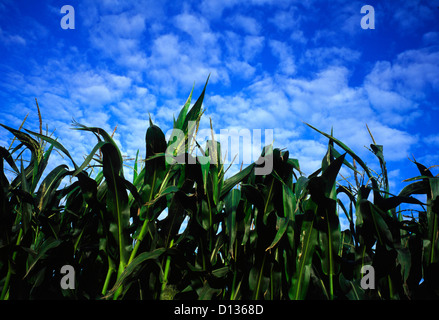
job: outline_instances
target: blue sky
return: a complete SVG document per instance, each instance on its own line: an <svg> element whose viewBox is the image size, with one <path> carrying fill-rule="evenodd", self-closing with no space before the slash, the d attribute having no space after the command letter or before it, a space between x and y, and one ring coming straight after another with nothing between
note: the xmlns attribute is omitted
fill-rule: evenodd
<svg viewBox="0 0 439 320"><path fill-rule="evenodd" d="M310 174L319 167L328 142L302 123L307 122L328 133L334 127L334 135L348 145L374 169L379 170L379 163L365 147L372 143L366 128L367 123L377 143L384 146L392 192L397 193L404 185L401 180L417 175L416 168L407 158L413 156L428 167L439 163L439 133L436 127L439 105L439 1L355 1L280 0L124 1L120 0L46 1L0 0L0 122L17 129L28 112L25 128L36 131L39 127L34 98L39 101L44 124L79 161L89 153L95 143L93 135L71 130L72 117L81 124L100 127L111 133L117 124L115 138L125 156L134 157L138 148L144 156L144 140L149 114L164 132L171 128L173 115L177 116L194 84L194 98L198 97L207 78L211 74L204 103L205 113L200 127L209 129L209 117L217 133L222 129L274 129L275 147L288 149L291 157L297 157L304 172ZM75 29L63 29L59 23L65 14L60 13L62 5L72 5L75 11ZM375 29L362 29L360 23L364 15L360 11L365 4L373 6L375 14ZM0 145L9 146L11 136L4 130L0 130ZM54 154L55 164L64 161L60 155Z"/></svg>

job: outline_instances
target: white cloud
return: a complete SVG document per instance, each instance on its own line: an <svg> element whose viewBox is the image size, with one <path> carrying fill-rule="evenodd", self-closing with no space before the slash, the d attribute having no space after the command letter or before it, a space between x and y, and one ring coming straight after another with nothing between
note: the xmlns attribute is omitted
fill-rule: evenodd
<svg viewBox="0 0 439 320"><path fill-rule="evenodd" d="M211 75L211 83L222 81L227 84L229 81L229 76L224 66L221 62L221 55L220 48L214 45L200 46L194 46L191 41L186 41L173 34L168 34L160 36L153 41L151 49L151 54L148 58L148 66L147 75L153 79L157 85L157 90L166 94L175 96L178 84L187 87L193 85L194 80L196 84L204 83L210 73Z"/></svg>
<svg viewBox="0 0 439 320"><path fill-rule="evenodd" d="M107 103L112 100L112 94L110 90L107 86L103 85L95 85L79 88L78 92L78 96L79 100L85 103L92 105L102 105Z"/></svg>
<svg viewBox="0 0 439 320"><path fill-rule="evenodd" d="M368 125L373 135L376 142L384 146L384 153L385 159L393 161L405 159L409 156L411 147L419 141L418 137L404 131L389 127L377 121L370 121Z"/></svg>
<svg viewBox="0 0 439 320"><path fill-rule="evenodd" d="M230 24L234 27L240 28L242 30L246 33L252 35L259 35L259 34L261 30L261 26L256 19L248 16L240 15L242 14L238 14L228 19Z"/></svg>
<svg viewBox="0 0 439 320"><path fill-rule="evenodd" d="M126 2L122 0L104 0L100 1L100 4L103 9L113 12L118 12L123 10L126 9Z"/></svg>
<svg viewBox="0 0 439 320"><path fill-rule="evenodd" d="M216 44L216 36L211 32L208 21L203 17L190 14L186 13L182 13L184 14L177 15L174 19L176 27L189 34L195 42L203 44Z"/></svg>
<svg viewBox="0 0 439 320"><path fill-rule="evenodd" d="M295 2L295 0L292 1L288 0L285 1L281 0L250 0L245 2L237 0L203 0L198 6L203 14L203 15L207 16L212 19L218 19L222 17L225 10L230 9L236 6L243 6L248 7L253 6L253 8L257 7L268 6L278 6L282 8L288 7L290 4L290 2ZM306 3L312 1L304 1L306 6Z"/></svg>
<svg viewBox="0 0 439 320"><path fill-rule="evenodd" d="M427 49L411 50L401 52L392 63L387 61L378 61L372 70L365 78L365 87L372 105L380 114L384 116L386 121L390 124L398 125L413 121L422 114L418 104L428 95L435 91L439 88L439 67L436 62L439 61L439 50L432 48Z"/></svg>
<svg viewBox="0 0 439 320"><path fill-rule="evenodd" d="M290 47L283 42L276 40L270 40L269 45L272 51L273 55L279 59L279 69L283 74L290 75L294 74L296 71L296 66L294 56Z"/></svg>
<svg viewBox="0 0 439 320"><path fill-rule="evenodd" d="M305 51L303 56L300 62L315 65L319 68L327 67L329 65L333 66L338 65L343 66L351 62L356 62L360 59L361 55L360 51L353 50L349 48L343 47L318 47L309 49Z"/></svg>
<svg viewBox="0 0 439 320"><path fill-rule="evenodd" d="M103 31L107 31L111 30L114 35L120 37L132 38L136 38L143 33L146 29L146 18L141 14L131 14L124 12L119 14L113 15L106 15L100 17L99 28Z"/></svg>
<svg viewBox="0 0 439 320"><path fill-rule="evenodd" d="M364 3L360 1L349 1L347 4L344 0L342 4L338 4L337 9L332 12L336 14L333 17L332 25L339 25L341 30L349 36L354 36L364 31L362 30L360 23L361 19L364 15L361 12L361 8L363 7Z"/></svg>
<svg viewBox="0 0 439 320"><path fill-rule="evenodd" d="M436 146L439 146L439 135L429 135L425 137L424 136L422 140L423 140L425 144Z"/></svg>
<svg viewBox="0 0 439 320"><path fill-rule="evenodd" d="M146 66L146 56L142 46L142 41L147 29L147 16L144 11L136 12L129 10L122 12L116 9L116 14L111 9L113 4L116 8L119 6L116 1L110 5L100 4L103 6L98 9L93 3L87 9L88 16L85 19L84 24L89 27L89 40L93 47L101 52L104 57L112 59L120 65L143 70Z"/></svg>
<svg viewBox="0 0 439 320"><path fill-rule="evenodd" d="M370 115L370 110L367 101L360 88L352 88L348 86L349 70L343 67L330 67L315 75L313 79L288 78L283 81L283 86L285 91L292 101L291 108L302 120L308 120L314 114L319 114L324 118L330 115L336 114L342 117L365 116Z"/></svg>
<svg viewBox="0 0 439 320"><path fill-rule="evenodd" d="M298 139L292 141L286 147L289 152L290 158L298 159L301 171L305 173L305 175L309 175L316 171L317 169L321 167L321 161L327 150L327 145L313 140Z"/></svg>
<svg viewBox="0 0 439 320"><path fill-rule="evenodd" d="M408 133L406 125L422 115L422 99L439 89L439 53L436 45L437 31L425 32L421 40L430 48L403 51L391 61L378 61L367 71L368 56L362 57L361 48L351 46L352 35L362 31L359 25L361 5L356 1L324 14L315 15L320 9L314 1L279 1L253 0L243 3L236 0L204 0L196 8L194 4L174 5L163 10L163 5L156 1L138 1L134 4L119 0L107 0L97 2L85 1L86 5L78 7L78 19L88 32L90 49L85 55L79 46L45 62L33 60L28 64L37 66L30 74L2 67L5 71L1 90L26 94L25 102L9 104L16 110L12 116L2 109L1 116L5 121L20 125L23 116L34 107L31 96L36 95L51 127L56 127L62 141L81 156L89 151L91 134L68 130L68 121L73 117L81 123L102 127L111 133L117 123L116 140L120 139L122 152L133 157L137 149L144 153L144 137L148 124L148 111L156 124L166 131L181 108L180 93L185 96L196 82L195 92L203 85L210 72L211 76L204 106L207 110L201 126L208 129L210 116L217 131L223 128L275 128L275 145L289 149L291 157L298 157L305 172L310 173L319 167L327 146L327 140L303 124L302 119L328 133L333 126L336 136L368 160L374 158L365 147L371 143L365 124L369 125L378 144L383 144L386 160L397 161L405 158L419 141L432 145L437 145L439 140L434 134L423 138ZM412 9L415 16L399 23L404 28L423 25L418 16L425 11L429 20L429 6L416 1L410 5L402 4L393 11L398 19L406 18ZM50 34L39 24L32 31L14 36L12 31L0 29L0 39L18 45L27 45ZM355 68L363 57L367 63L361 65L361 73L370 71L362 83L356 79L357 86L350 85L351 76L360 68ZM89 64L88 57L94 55L99 61L99 68ZM54 46L59 54L67 45L67 41L62 41ZM275 67L275 73L267 69L265 63ZM313 29L304 28L315 23L319 25ZM34 127L38 120L34 117L30 123ZM382 7L377 7L377 20ZM337 0L334 6L340 6L342 2ZM267 13L265 21L259 17Z"/></svg>
<svg viewBox="0 0 439 320"><path fill-rule="evenodd" d="M403 91L407 91L410 96L424 98L422 93L430 89L439 90L439 66L437 62L439 59L439 48L437 47L430 48L414 50L407 50L398 55L396 60L390 70L391 78L389 81L393 80L395 89Z"/></svg>
<svg viewBox="0 0 439 320"><path fill-rule="evenodd" d="M410 100L405 98L399 94L393 91L389 90L381 90L378 86L366 85L365 87L368 93L370 101L374 107L384 112L395 112L396 110L407 111L416 107L416 105Z"/></svg>
<svg viewBox="0 0 439 320"><path fill-rule="evenodd" d="M7 33L7 32L2 30L2 28L0 28L0 42L2 42L7 45L26 45L26 40L22 37L19 35Z"/></svg>
<svg viewBox="0 0 439 320"><path fill-rule="evenodd" d="M234 59L232 60L225 63L225 64L230 71L230 73L234 74L236 76L240 77L244 79L250 79L255 73L255 68L246 62Z"/></svg>
<svg viewBox="0 0 439 320"><path fill-rule="evenodd" d="M200 5L201 12L205 15L207 15L212 18L219 18L221 17L224 10L235 5L240 2L237 0L203 0Z"/></svg>
<svg viewBox="0 0 439 320"><path fill-rule="evenodd" d="M438 18L434 11L437 10L436 6L431 3L427 3L423 1L419 0L413 0L411 1L400 2L397 6L392 5L392 13L393 11L392 21L396 23L406 32L415 32L416 30L427 22Z"/></svg>
<svg viewBox="0 0 439 320"><path fill-rule="evenodd" d="M114 74L110 74L108 77L108 79L117 89L126 90L131 86L132 80L129 78L125 76L121 76Z"/></svg>
<svg viewBox="0 0 439 320"><path fill-rule="evenodd" d="M179 40L177 36L173 34L166 34L154 40L152 47L152 54L153 62L160 63L165 63L167 64L179 59L186 59L180 56L180 45Z"/></svg>
<svg viewBox="0 0 439 320"><path fill-rule="evenodd" d="M107 104L122 96L129 88L131 84L131 80L125 76L121 76L104 71L95 70L97 71L78 71L70 77L72 85L70 89L72 97L82 103L97 107Z"/></svg>
<svg viewBox="0 0 439 320"><path fill-rule="evenodd" d="M437 45L438 42L439 44L439 32L428 32L424 34L422 38L424 44L428 46L429 45Z"/></svg>
<svg viewBox="0 0 439 320"><path fill-rule="evenodd" d="M290 38L291 40L300 44L305 44L309 41L308 40L305 36L302 30L293 30L290 35Z"/></svg>
<svg viewBox="0 0 439 320"><path fill-rule="evenodd" d="M245 61L249 61L252 60L259 55L264 45L264 37L260 36L248 36L248 35L244 37L244 39L242 49L240 50Z"/></svg>
<svg viewBox="0 0 439 320"><path fill-rule="evenodd" d="M275 15L267 20L272 23L275 27L282 31L289 30L299 30L301 26L301 23L304 17L299 14L299 10L296 6L292 6L286 11L277 11Z"/></svg>
<svg viewBox="0 0 439 320"><path fill-rule="evenodd" d="M236 96L213 96L208 99L208 104L216 107L216 113L221 113L212 120L224 126L232 125L250 128L275 128L275 140L282 146L295 153L299 159L305 158L309 172L320 162L326 148L327 139L317 134L311 129L305 126L301 121L308 122L324 132L329 132L333 126L335 136L349 146L362 157L369 159L375 159L365 147L372 143L366 127L367 122L378 144L385 145L385 157L390 161L396 161L406 158L414 144L418 143L418 137L411 135L403 130L392 127L391 119L400 114L404 122L410 114L401 113L401 109L378 110L370 108L370 103L374 103L369 91L361 87L353 88L348 85L350 73L345 67L330 67L316 74L312 79L302 79L283 76L273 77L267 76L256 81L245 89L243 94ZM311 135L310 140L305 139L295 140L299 137ZM291 136L285 133L291 131ZM319 139L313 142L312 138ZM390 119L384 118L384 114Z"/></svg>
<svg viewBox="0 0 439 320"><path fill-rule="evenodd" d="M265 44L265 39L263 36L241 35L237 33L230 31L224 31L220 36L220 40L222 45L224 45L222 55L226 61L232 59L250 63L251 62L259 57L259 55L263 49Z"/></svg>
<svg viewBox="0 0 439 320"><path fill-rule="evenodd" d="M47 92L43 94L38 96L38 101L42 114L43 119L47 117L50 119L48 122L51 122L51 119L56 119L56 120L61 121L70 122L74 118L80 118L84 115L82 110L75 105L76 104L63 96L57 95L50 92Z"/></svg>

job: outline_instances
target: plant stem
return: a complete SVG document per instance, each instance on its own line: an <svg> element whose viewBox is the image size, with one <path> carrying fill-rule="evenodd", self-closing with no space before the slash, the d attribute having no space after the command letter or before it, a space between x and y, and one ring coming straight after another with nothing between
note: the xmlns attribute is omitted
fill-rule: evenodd
<svg viewBox="0 0 439 320"><path fill-rule="evenodd" d="M9 284L12 272L11 268L11 264L9 260L8 262L8 270L7 274L3 288L0 298L0 300L5 300L6 295L9 290Z"/></svg>
<svg viewBox="0 0 439 320"><path fill-rule="evenodd" d="M113 268L109 267L104 284L102 291L102 295L106 295L105 294L107 291L108 287L111 277L112 273L116 270Z"/></svg>
<svg viewBox="0 0 439 320"><path fill-rule="evenodd" d="M393 290L392 279L391 281L390 275L386 276L388 277L389 293L389 296L392 301L394 297Z"/></svg>
<svg viewBox="0 0 439 320"><path fill-rule="evenodd" d="M8 259L8 270L4 285L2 291L0 298L0 300L5 300L6 297L9 290L9 285L12 272L12 268L11 263ZM23 232L23 228L20 228L19 234L17 239L16 243L17 247L21 242L21 240ZM12 255L12 261L16 261L15 260L17 252L18 251L14 251Z"/></svg>
<svg viewBox="0 0 439 320"><path fill-rule="evenodd" d="M138 237L137 238L135 245L128 261L127 265L129 265L136 255L137 252L141 242L143 239L146 233L149 220L148 218L145 218L145 220L143 224L140 232Z"/></svg>
<svg viewBox="0 0 439 320"><path fill-rule="evenodd" d="M117 274L117 281L121 275L126 267L122 261L121 261L119 265L119 266ZM115 293L113 297L113 300L117 300L120 294L122 293L123 287L121 284Z"/></svg>
<svg viewBox="0 0 439 320"><path fill-rule="evenodd" d="M164 275L163 284L162 282L161 292L163 292L165 290L168 278L170 266L171 258L169 255L166 260ZM174 241L174 239L172 239L170 243L169 249L170 248L172 248Z"/></svg>
<svg viewBox="0 0 439 320"><path fill-rule="evenodd" d="M230 300L235 300L235 299L236 292L235 294L236 287L235 289L237 277L238 271L236 267L237 255L238 251L237 249L237 245L238 241L235 241L235 249L234 258L235 262L233 265L235 270L234 271L232 286L231 291L231 295Z"/></svg>
<svg viewBox="0 0 439 320"><path fill-rule="evenodd" d="M265 262L267 254L264 254L261 268L259 272L257 284L255 292L255 295L254 300L258 300L259 298L259 296L260 286L263 279L263 271L265 266Z"/></svg>
<svg viewBox="0 0 439 320"><path fill-rule="evenodd" d="M328 209L325 210L326 214L327 225L328 239L328 245L329 265L329 299L333 301L333 276L334 270L333 263L332 240L332 236L330 224Z"/></svg>

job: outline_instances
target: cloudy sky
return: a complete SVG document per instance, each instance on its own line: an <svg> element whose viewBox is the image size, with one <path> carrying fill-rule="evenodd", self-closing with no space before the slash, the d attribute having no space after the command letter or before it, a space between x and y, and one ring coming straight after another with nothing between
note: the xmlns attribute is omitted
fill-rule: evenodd
<svg viewBox="0 0 439 320"><path fill-rule="evenodd" d="M38 131L38 119L35 103L37 97L42 113L43 123L78 160L89 153L96 141L93 135L71 130L72 118L82 124L100 127L110 132L117 126L115 137L124 155L134 157L139 148L141 156L145 154L144 140L149 115L166 133L194 85L194 98L198 97L209 74L211 74L204 103L205 112L201 128L209 128L210 117L216 133L223 129L273 129L276 147L288 149L291 157L297 157L304 172L310 174L319 167L327 145L327 140L302 123L307 122L327 133L333 126L335 136L347 144L373 168L378 170L379 164L367 148L371 142L366 126L366 122L377 143L383 145L393 193L398 193L403 186L402 180L417 175L416 168L407 158L413 156L428 167L439 163L439 132L437 128L439 101L439 0L371 1L266 0L138 1L116 0L44 0L38 1L0 0L0 122L18 129L25 116L30 113L24 128ZM60 13L64 4L74 7L74 29L63 29L60 22L67 13ZM365 4L374 8L374 29L362 29L361 22L368 13L360 13ZM0 132L0 145L9 146L11 137L3 128Z"/></svg>

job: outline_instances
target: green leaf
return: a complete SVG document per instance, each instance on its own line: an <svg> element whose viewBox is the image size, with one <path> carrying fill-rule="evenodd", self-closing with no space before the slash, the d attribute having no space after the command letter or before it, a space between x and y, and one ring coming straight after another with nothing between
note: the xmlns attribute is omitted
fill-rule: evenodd
<svg viewBox="0 0 439 320"><path fill-rule="evenodd" d="M219 268L212 271L212 273L215 277L219 278L223 278L228 274L230 270L228 266L220 268Z"/></svg>
<svg viewBox="0 0 439 320"><path fill-rule="evenodd" d="M138 164L139 150L137 150L136 157L134 163L133 181L133 185L137 179L138 175Z"/></svg>
<svg viewBox="0 0 439 320"><path fill-rule="evenodd" d="M350 148L343 143L337 139L319 130L311 125L307 123L304 123L307 125L324 136L333 141L349 154L352 158L354 158L357 162L365 171L368 177L372 177L368 167L367 166L362 160L362 159L357 156Z"/></svg>
<svg viewBox="0 0 439 320"><path fill-rule="evenodd" d="M233 176L225 180L220 193L220 199L223 199L230 190L236 185L241 182L250 175L253 171L255 164L253 163L244 169Z"/></svg>
<svg viewBox="0 0 439 320"><path fill-rule="evenodd" d="M229 252L233 259L233 249L236 238L237 228L237 224L236 220L237 210L239 203L241 199L241 191L238 189L232 189L225 198L225 208L224 208L226 215L226 233L229 238Z"/></svg>
<svg viewBox="0 0 439 320"><path fill-rule="evenodd" d="M146 184L155 185L155 180L159 178L163 179L164 174L165 170L165 156L154 157L160 154L164 154L167 148L165 136L161 129L155 125L151 125L147 130L145 138L146 144L146 157L145 170L144 183Z"/></svg>
<svg viewBox="0 0 439 320"><path fill-rule="evenodd" d="M283 205L284 217L288 220L287 227L287 235L289 243L291 249L296 250L295 237L295 229L296 225L295 216L295 209L297 204L295 195L289 187L283 184Z"/></svg>
<svg viewBox="0 0 439 320"><path fill-rule="evenodd" d="M23 225L23 230L25 234L26 234L30 226L30 224L32 217L32 208L31 204L23 201L21 203L21 214L22 216L21 221ZM23 167L23 161L21 158L21 190L19 191L23 191L23 193L31 194L30 191L26 177L26 175L25 171Z"/></svg>
<svg viewBox="0 0 439 320"><path fill-rule="evenodd" d="M221 150L219 142L214 143L210 140L206 143L211 146L216 144L216 149L210 147L205 149L209 152L206 152L210 159L210 165L208 177L210 186L209 189L209 193L212 197L215 205L218 205L220 198L220 191L223 185L222 172L220 168L221 160ZM212 151L212 154L209 153Z"/></svg>
<svg viewBox="0 0 439 320"><path fill-rule="evenodd" d="M287 229L288 224L288 220L286 218L277 216L276 229L277 231L275 237L270 245L266 250L266 251L270 251L274 246L276 246L285 233Z"/></svg>
<svg viewBox="0 0 439 320"><path fill-rule="evenodd" d="M197 156L197 159L202 161L198 161L200 162L202 177L203 180L204 194L207 194L207 182L209 174L210 164L210 157L206 156Z"/></svg>
<svg viewBox="0 0 439 320"><path fill-rule="evenodd" d="M333 299L334 292L333 279L338 272L339 265L336 262L336 257L338 253L340 245L340 227L339 220L336 209L337 196L336 187L336 179L339 173L341 167L344 162L345 153L335 159L331 159L327 155L327 164L321 176L322 185L316 184L313 191L310 189L312 199L317 202L319 215L324 227L319 228L319 246L318 250L320 254L323 273L328 276L329 286L329 299ZM312 186L319 177L313 177L308 185Z"/></svg>
<svg viewBox="0 0 439 320"><path fill-rule="evenodd" d="M428 207L427 208L428 230L428 240L427 245L425 249L425 257L424 257L426 266L430 266L428 265L439 262L439 178L435 177L431 177L429 180L430 188L430 192L427 196Z"/></svg>
<svg viewBox="0 0 439 320"><path fill-rule="evenodd" d="M47 142L61 151L71 160L75 168L77 168L77 166L72 157L66 148L60 143L54 139L44 135L30 131L31 130L23 129L27 132L38 137Z"/></svg>
<svg viewBox="0 0 439 320"><path fill-rule="evenodd" d="M60 165L51 171L46 177L41 184L37 196L36 201L40 210L44 209L48 203L50 203L51 199L55 194L58 187L65 176L71 173L66 165Z"/></svg>
<svg viewBox="0 0 439 320"><path fill-rule="evenodd" d="M384 211L390 210L395 208L399 206L401 203L414 204L425 205L421 201L415 198L406 196L393 196L395 197L386 198L381 200L379 204L379 208Z"/></svg>
<svg viewBox="0 0 439 320"><path fill-rule="evenodd" d="M324 194L325 196L334 200L336 199L336 179L338 175L345 158L345 154L343 154L331 162L327 169L323 171L322 176L323 181L324 179L325 187Z"/></svg>
<svg viewBox="0 0 439 320"><path fill-rule="evenodd" d="M192 135L195 128L194 126L189 127L189 122L198 122L201 115L202 114L201 109L204 98L205 92L210 76L210 74L207 79L201 94L193 106L187 114L187 115L184 121L183 130L187 139L189 135L189 137ZM186 151L188 150L187 149L190 144L190 140L188 140L186 144Z"/></svg>
<svg viewBox="0 0 439 320"><path fill-rule="evenodd" d="M37 256L33 259L32 263L29 267L29 268L23 278L26 278L35 266L39 260L45 257L47 252L51 249L56 247L60 245L62 242L61 240L57 240L51 237L50 237L42 243L40 248L39 248Z"/></svg>
<svg viewBox="0 0 439 320"><path fill-rule="evenodd" d="M429 187L428 182L423 180L424 181L418 181L410 184L404 187L399 194L399 196L404 197L410 196L413 194L427 194Z"/></svg>
<svg viewBox="0 0 439 320"><path fill-rule="evenodd" d="M365 202L368 206L368 210L366 210L367 218L372 220L373 226L375 230L375 235L377 238L379 244L383 246L388 245L386 246L393 247L394 240L389 226L384 219L385 215L377 206L369 201Z"/></svg>
<svg viewBox="0 0 439 320"><path fill-rule="evenodd" d="M179 115L176 122L174 123L174 127L175 129L184 130L184 128L183 126L185 122L190 105L194 88L194 86L193 86L188 98L179 114Z"/></svg>
<svg viewBox="0 0 439 320"><path fill-rule="evenodd" d="M205 281L203 287L199 290L198 291L198 299L201 300L212 300L212 297L216 294L220 293L222 289L212 288L207 281Z"/></svg>
<svg viewBox="0 0 439 320"><path fill-rule="evenodd" d="M309 181L309 178L302 176L296 181L294 189L295 197L297 200L297 201L302 197L306 196L308 193L306 192Z"/></svg>
<svg viewBox="0 0 439 320"><path fill-rule="evenodd" d="M99 136L101 136L104 140L105 141L112 144L113 146L117 147L116 143L114 141L111 137L106 131L101 128L95 127L88 127L79 123L75 122L73 122L74 127L75 126L74 130L84 131L88 131L93 132L100 140Z"/></svg>
<svg viewBox="0 0 439 320"><path fill-rule="evenodd" d="M125 183L122 177L119 176L122 166L121 160L115 146L111 143L107 143L102 146L101 150L103 155L103 173L108 186L107 204L113 218L111 230L115 239L118 244L118 248L121 266L125 266L128 260L129 250L127 250L130 244L128 231L130 215L130 210L128 200L128 196L125 187Z"/></svg>
<svg viewBox="0 0 439 320"><path fill-rule="evenodd" d="M100 136L103 137L104 141L114 146L117 154L120 160L118 161L122 162L122 156L119 149L117 145L110 135L104 130L100 128L96 127L88 127L84 125L74 122L73 124L77 127L72 129L76 130L85 131L89 131L95 134L98 139L98 144L97 144L84 162L84 163L79 170L78 168L75 173L76 174L81 171L82 171L85 166L85 163L89 163L91 159L94 155L98 148L97 146L101 141ZM123 175L123 170L121 166L120 171L120 175Z"/></svg>
<svg viewBox="0 0 439 320"><path fill-rule="evenodd" d="M344 159L343 164L350 168L350 169L356 173L361 175L361 172L354 168L354 166L349 163L346 159ZM339 158L341 155L332 145L330 146L332 155L336 158Z"/></svg>
<svg viewBox="0 0 439 320"><path fill-rule="evenodd" d="M14 129L2 124L0 124L3 127L9 131L20 141L33 153L37 155L39 155L42 151L40 146L39 143L30 136L27 134L18 130Z"/></svg>
<svg viewBox="0 0 439 320"><path fill-rule="evenodd" d="M95 205L99 205L99 203L97 199L97 187L98 185L96 181L88 176L86 172L83 171L78 174L77 175L78 180L80 187L82 191L82 195L84 199L88 204L92 206Z"/></svg>
<svg viewBox="0 0 439 320"><path fill-rule="evenodd" d="M104 297L104 299L111 297L118 289L126 283L129 278L134 276L143 263L150 260L159 260L160 256L164 254L166 250L165 248L158 248L151 252L144 252L140 254L129 263L119 277L112 289Z"/></svg>
<svg viewBox="0 0 439 320"><path fill-rule="evenodd" d="M0 159L5 159L12 169L18 174L19 174L19 171L11 155L8 150L3 147L0 147ZM2 164L1 171L3 174L3 162Z"/></svg>
<svg viewBox="0 0 439 320"><path fill-rule="evenodd" d="M264 272L267 254L264 254L261 263L254 264L249 273L249 282L248 282L250 290L254 293L253 294L252 300L258 300L262 296L266 289L268 285L268 279L264 276Z"/></svg>
<svg viewBox="0 0 439 320"><path fill-rule="evenodd" d="M379 160L383 177L384 181L384 189L387 193L389 191L389 186L387 172L386 163L384 159L383 148L383 146L381 145L371 144L370 146L372 150L372 152L376 155ZM387 198L387 194L385 195Z"/></svg>
<svg viewBox="0 0 439 320"><path fill-rule="evenodd" d="M77 168L73 174L73 176L75 176L79 173L82 172L93 159L93 158L98 150L102 148L102 146L109 142L103 141L99 141L94 147L92 150L81 165L81 166Z"/></svg>
<svg viewBox="0 0 439 320"><path fill-rule="evenodd" d="M260 211L262 212L264 209L264 202L262 194L258 188L251 184L243 184L245 183L241 184L242 197L253 205Z"/></svg>
<svg viewBox="0 0 439 320"><path fill-rule="evenodd" d="M305 207L304 219L302 223L299 244L297 250L296 270L292 278L292 284L289 291L289 298L295 300L301 300L305 299L307 293L310 280L312 258L317 244L317 238L318 234L314 225L317 206L310 200L306 200Z"/></svg>

